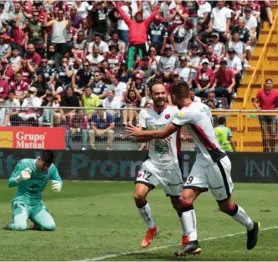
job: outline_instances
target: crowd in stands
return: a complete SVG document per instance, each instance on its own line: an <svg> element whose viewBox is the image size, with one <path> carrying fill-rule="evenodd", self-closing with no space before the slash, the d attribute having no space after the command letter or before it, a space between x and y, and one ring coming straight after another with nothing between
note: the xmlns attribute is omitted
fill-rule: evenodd
<svg viewBox="0 0 278 262"><path fill-rule="evenodd" d="M22 1L9 0L0 2L0 125L22 125L32 123L32 125L48 125L52 122L57 126L67 123L67 145L70 149L71 137L78 133L82 133L83 149L88 148L87 143L88 138L91 149L95 147L95 136L108 136L107 147L111 149L116 121L123 124L136 123L138 115L136 109L151 106L152 101L148 92L148 83L154 79L164 82L170 94L172 84L180 79L188 82L191 88L192 100L205 102L212 109L228 108L237 95L237 90L245 68L249 66L248 62L259 35L263 19L272 24L271 1L239 0L240 1L170 0L159 1L155 0L101 1L97 0L89 1L78 0L74 1L36 0ZM105 112L91 109L100 106ZM78 110L78 106L88 108L84 110ZM2 106L15 106L6 109ZM52 111L44 106L53 107Z"/></svg>

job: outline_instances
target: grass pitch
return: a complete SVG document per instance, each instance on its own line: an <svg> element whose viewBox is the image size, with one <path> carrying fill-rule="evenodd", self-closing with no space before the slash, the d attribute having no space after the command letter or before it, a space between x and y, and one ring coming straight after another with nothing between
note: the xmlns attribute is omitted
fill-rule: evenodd
<svg viewBox="0 0 278 262"><path fill-rule="evenodd" d="M56 232L43 232L33 231L19 232L1 231L0 246L0 260L86 260L102 257L102 260L176 260L180 261L193 259L198 260L278 260L278 185L270 184L236 184L233 198L239 205L243 206L251 217L261 222L261 228L277 227L260 232L258 246L250 252L245 249L246 241L245 228L234 221L229 217L219 212L216 204L210 193L203 194L197 201L195 205L200 242L203 252L200 256L184 258L175 258L172 253L179 247L180 239L180 226L178 218L171 206L169 199L165 197L161 188L157 188L150 193L148 199L151 206L153 215L161 233L153 242L150 248L144 250L140 248L140 243L147 227L139 216L133 201L133 182L70 182L66 181L62 193L51 192L49 186L44 194L44 202L54 217L57 227ZM0 225L6 224L11 218L10 203L15 190L7 187L7 181L0 181ZM241 234L226 236L238 232L245 232Z"/></svg>

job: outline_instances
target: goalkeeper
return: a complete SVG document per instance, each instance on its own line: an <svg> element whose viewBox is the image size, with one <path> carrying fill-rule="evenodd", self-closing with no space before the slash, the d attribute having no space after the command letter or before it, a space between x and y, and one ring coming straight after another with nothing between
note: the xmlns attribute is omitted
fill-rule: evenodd
<svg viewBox="0 0 278 262"><path fill-rule="evenodd" d="M9 187L16 187L16 194L12 201L12 206L13 220L4 228L7 229L17 231L24 231L27 227L27 220L30 219L34 222L35 229L46 231L55 231L56 226L53 218L44 205L42 201L42 193L50 179L52 184L51 186L53 191L58 192L62 190L62 181L58 173L56 166L53 164L54 156L53 152L49 150L44 150L37 159L24 159L18 162L8 182Z"/></svg>

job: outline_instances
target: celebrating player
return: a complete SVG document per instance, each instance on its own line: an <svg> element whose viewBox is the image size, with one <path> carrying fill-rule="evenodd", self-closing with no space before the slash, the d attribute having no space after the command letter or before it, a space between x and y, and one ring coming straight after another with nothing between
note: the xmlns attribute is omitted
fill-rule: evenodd
<svg viewBox="0 0 278 262"><path fill-rule="evenodd" d="M53 152L49 150L44 150L37 159L24 159L18 162L8 182L9 187L16 187L16 194L12 202L13 221L8 224L5 228L6 229L17 231L24 231L27 227L27 221L29 217L34 223L36 229L46 231L54 231L56 228L54 220L43 204L42 199L42 193L49 180L51 180L52 186L51 185L53 191L58 192L62 190L62 181L58 173L56 166L53 164L54 156Z"/></svg>
<svg viewBox="0 0 278 262"><path fill-rule="evenodd" d="M179 167L178 154L176 145L179 138L176 132L172 132L170 140L155 139L150 142L148 158L142 165L141 169L138 173L136 181L134 197L136 205L141 216L148 226L148 228L145 237L141 243L141 247L148 247L151 243L153 239L158 233L158 228L155 223L151 213L151 209L149 204L146 199L147 195L154 187L160 183L164 188L166 195L170 197L173 206L176 210L179 216L181 216L179 201L179 197L181 192L183 183L181 171ZM162 128L171 122L174 117L178 112L178 108L175 106L166 105L166 89L163 83L159 82L153 82L149 87L149 89L154 106L150 108L146 108L142 109L139 115L139 125L144 129L154 130ZM185 233L185 229L184 220L180 219L183 231L182 242L182 246L188 243L188 239ZM147 141L143 136L142 139L137 139L137 142L142 142Z"/></svg>
<svg viewBox="0 0 278 262"><path fill-rule="evenodd" d="M127 131L136 138L160 139L164 139L180 130L181 126L185 126L193 138L196 145L196 149L197 153L196 160L186 181L180 198L180 202L182 206L182 219L186 226L186 230L189 237L189 243L182 249L174 253L178 256L184 256L190 254L196 254L201 252L197 236L195 212L193 208L193 202L201 193L210 189L218 203L220 210L229 215L247 228L247 249L249 250L255 247L257 241L259 229L259 223L251 220L242 207L234 203L231 198L231 193L234 186L231 177L231 163L225 152L221 150L216 140L214 130L212 124L212 117L210 109L204 104L200 103L194 103L190 98L189 88L186 82L180 81L175 84L172 89L172 101L181 109L172 122L162 129L150 131L143 131L133 126L128 127Z"/></svg>

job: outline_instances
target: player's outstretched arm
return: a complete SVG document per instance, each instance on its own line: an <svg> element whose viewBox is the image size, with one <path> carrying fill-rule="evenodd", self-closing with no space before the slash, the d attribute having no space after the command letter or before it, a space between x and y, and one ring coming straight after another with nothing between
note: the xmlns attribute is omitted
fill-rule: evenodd
<svg viewBox="0 0 278 262"><path fill-rule="evenodd" d="M168 137L172 134L178 131L179 127L171 123L164 128L159 130L152 130L144 131L134 126L130 126L126 128L126 130L129 135L129 136L133 136L137 138L143 138L145 137L151 140L152 139L164 139Z"/></svg>
<svg viewBox="0 0 278 262"><path fill-rule="evenodd" d="M21 162L20 160L14 169L13 172L8 181L8 186L11 187L15 187L20 183L25 180L27 180L31 178L31 171L28 167L27 169L25 164L24 166L24 163L21 159Z"/></svg>

